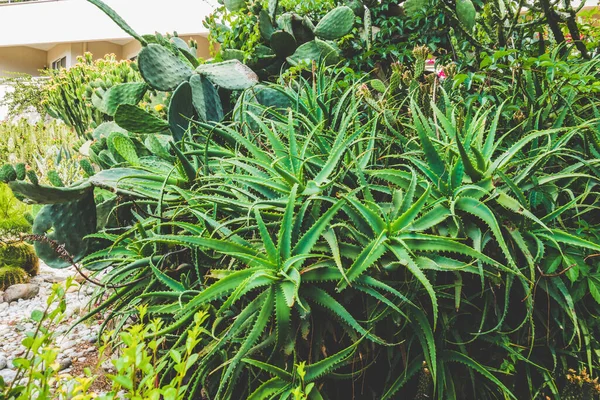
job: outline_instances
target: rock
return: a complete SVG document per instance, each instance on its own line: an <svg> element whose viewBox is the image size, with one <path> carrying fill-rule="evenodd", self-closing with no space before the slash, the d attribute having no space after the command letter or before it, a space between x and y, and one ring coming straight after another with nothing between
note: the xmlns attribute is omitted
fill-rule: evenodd
<svg viewBox="0 0 600 400"><path fill-rule="evenodd" d="M7 366L7 358L2 355L0 355L0 370L2 370L6 368Z"/></svg>
<svg viewBox="0 0 600 400"><path fill-rule="evenodd" d="M0 312L1 312L5 310L9 307L9 303L5 302L0 302ZM0 300L3 300L3 294L1 298L0 296ZM3 291L2 293L4 293Z"/></svg>
<svg viewBox="0 0 600 400"><path fill-rule="evenodd" d="M60 343L60 347L63 351L66 350L70 349L74 347L76 343L72 340L67 340Z"/></svg>
<svg viewBox="0 0 600 400"><path fill-rule="evenodd" d="M67 358L60 361L59 362L59 371L63 371L70 367L72 364L72 360L69 358Z"/></svg>
<svg viewBox="0 0 600 400"><path fill-rule="evenodd" d="M101 368L106 371L109 372L113 371L115 370L114 366L111 361L112 360L106 360L101 364Z"/></svg>
<svg viewBox="0 0 600 400"><path fill-rule="evenodd" d="M3 379L5 383L7 383L12 382L15 378L17 373L16 370L4 369L2 370L0 370L0 375Z"/></svg>
<svg viewBox="0 0 600 400"><path fill-rule="evenodd" d="M3 296L4 301L8 303L14 302L16 300L26 300L31 299L36 296L39 292L39 286L34 284L17 284L7 288Z"/></svg>

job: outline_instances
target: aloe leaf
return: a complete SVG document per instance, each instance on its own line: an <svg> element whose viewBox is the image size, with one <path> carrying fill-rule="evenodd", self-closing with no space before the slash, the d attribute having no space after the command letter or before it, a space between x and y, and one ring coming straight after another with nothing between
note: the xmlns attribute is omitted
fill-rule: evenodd
<svg viewBox="0 0 600 400"><path fill-rule="evenodd" d="M392 223L391 228L391 233L396 232L405 228L415 219L426 203L429 198L431 186L428 186L424 193L421 196L405 213L401 215Z"/></svg>
<svg viewBox="0 0 600 400"><path fill-rule="evenodd" d="M279 243L278 242L281 260L285 260L291 257L292 251L292 233L294 212L296 197L298 186L294 185L290 193L286 208L283 217L278 237Z"/></svg>
<svg viewBox="0 0 600 400"><path fill-rule="evenodd" d="M232 389L231 380L234 380L239 373L239 364L243 358L247 357L248 354L252 347L258 340L260 336L264 331L270 319L274 302L273 288L267 289L267 295L264 301L254 324L248 333L240 347L224 372L221 378L219 389L216 394L216 398L221 398L220 395L224 389L226 398L231 398L230 393Z"/></svg>
<svg viewBox="0 0 600 400"><path fill-rule="evenodd" d="M475 216L483 221L492 231L509 264L516 269L518 269L514 260L503 237L500 227L492 211L485 204L478 200L468 197L460 197L455 203L455 208Z"/></svg>
<svg viewBox="0 0 600 400"><path fill-rule="evenodd" d="M384 245L388 240L387 236L385 232L381 232L381 234L370 242L363 250L356 259L348 270L346 274L348 281L352 282L356 279L377 261L381 257L386 253L387 249ZM341 281L338 285L338 289L342 290L348 286L347 281Z"/></svg>
<svg viewBox="0 0 600 400"><path fill-rule="evenodd" d="M291 384L288 383L277 377L275 377L268 380L262 384L253 392L249 396L247 400L261 400L270 399L274 398L284 392L288 389L291 388Z"/></svg>
<svg viewBox="0 0 600 400"><path fill-rule="evenodd" d="M325 291L314 286L313 286L302 289L302 295L330 312L334 317L339 319L344 323L352 328L357 332L366 337L373 342L384 345L387 343L369 332L359 324L357 320L350 314L346 308L342 306L339 302Z"/></svg>
<svg viewBox="0 0 600 400"><path fill-rule="evenodd" d="M306 369L305 381L310 383L344 365L354 353L360 341L360 340L337 353L315 363L308 365Z"/></svg>
<svg viewBox="0 0 600 400"><path fill-rule="evenodd" d="M339 200L325 212L301 238L293 249L291 254L297 255L310 253L313 247L319 238L328 227L330 222L337 213L341 207L345 204L345 200Z"/></svg>
<svg viewBox="0 0 600 400"><path fill-rule="evenodd" d="M455 362L460 363L477 372L482 375L491 382L495 385L501 389L504 394L516 400L517 398L502 382L491 373L483 366L468 356L464 354L451 350L445 350L439 355L447 362Z"/></svg>
<svg viewBox="0 0 600 400"><path fill-rule="evenodd" d="M388 244L384 245L392 251L397 258L399 262L406 266L412 275L423 285L427 292L432 303L434 330L436 329L438 316L438 303L436 294L433 286L427 277L415 262L413 258L409 255L408 251L399 244Z"/></svg>
<svg viewBox="0 0 600 400"><path fill-rule="evenodd" d="M293 380L293 375L286 371L276 366L260 361L253 359L247 358L243 358L242 362L258 368L283 381L289 382Z"/></svg>

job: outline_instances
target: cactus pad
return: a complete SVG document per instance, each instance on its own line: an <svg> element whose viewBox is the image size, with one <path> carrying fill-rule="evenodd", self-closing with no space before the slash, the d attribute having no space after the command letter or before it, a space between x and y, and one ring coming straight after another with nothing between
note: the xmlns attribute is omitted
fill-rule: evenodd
<svg viewBox="0 0 600 400"><path fill-rule="evenodd" d="M135 166L139 164L139 158L136 149L135 145L132 140L128 137L121 134L117 134L112 138L112 142L114 147L118 154L130 164Z"/></svg>
<svg viewBox="0 0 600 400"><path fill-rule="evenodd" d="M258 83L258 77L251 69L237 60L231 60L212 64L204 64L199 66L196 70L196 72L205 77L215 84L222 88L233 90L241 90L246 89Z"/></svg>
<svg viewBox="0 0 600 400"><path fill-rule="evenodd" d="M88 253L88 243L83 237L96 232L96 206L94 202L93 190L89 189L84 196L74 201L63 203L47 205L43 207L36 217L33 228L33 233L39 235L45 235L60 245L64 245L67 252L73 257L73 261L78 262ZM65 268L71 266L70 262L60 257L58 253L49 244L42 242L36 242L34 246L37 254L45 263L54 268Z"/></svg>
<svg viewBox="0 0 600 400"><path fill-rule="evenodd" d="M24 163L19 163L15 165L16 179L19 180L24 180L26 177L26 167Z"/></svg>
<svg viewBox="0 0 600 400"><path fill-rule="evenodd" d="M264 40L269 41L272 34L275 30L272 22L266 10L261 10L259 14L259 30L261 35Z"/></svg>
<svg viewBox="0 0 600 400"><path fill-rule="evenodd" d="M192 90L190 84L187 82L183 82L174 92L170 102L168 113L168 122L174 141L180 141L189 128L191 119L194 117L194 107L192 103Z"/></svg>
<svg viewBox="0 0 600 400"><path fill-rule="evenodd" d="M0 245L0 265L12 266L21 268L31 276L35 276L39 271L39 260L36 254L33 246L23 242L4 245Z"/></svg>
<svg viewBox="0 0 600 400"><path fill-rule="evenodd" d="M128 131L118 126L115 122L111 121L109 122L105 122L101 124L96 128L92 134L92 136L95 140L99 140L104 137L105 138L109 136L110 134L114 132L126 133Z"/></svg>
<svg viewBox="0 0 600 400"><path fill-rule="evenodd" d="M318 62L322 61L327 65L332 65L339 62L339 50L330 43L317 39L313 40L315 41L308 42L298 47L293 55L287 57L287 61L291 64L295 66L305 63L310 63L313 61Z"/></svg>
<svg viewBox="0 0 600 400"><path fill-rule="evenodd" d="M456 13L458 19L461 23L468 31L472 31L475 25L476 11L474 6L471 0L456 0Z"/></svg>
<svg viewBox="0 0 600 400"><path fill-rule="evenodd" d="M246 1L244 0L224 0L224 4L228 11L234 12L238 11L242 9L246 6Z"/></svg>
<svg viewBox="0 0 600 400"><path fill-rule="evenodd" d="M138 34L110 7L100 0L87 0L96 6L101 10L108 16L124 31L137 40L143 45L146 45L146 40Z"/></svg>
<svg viewBox="0 0 600 400"><path fill-rule="evenodd" d="M9 164L4 164L0 169L0 180L1 182L8 183L17 179L17 174L14 168Z"/></svg>
<svg viewBox="0 0 600 400"><path fill-rule="evenodd" d="M7 288L13 285L25 283L29 282L29 277L27 273L22 269L18 267L14 266L5 266L0 268L0 290L4 291Z"/></svg>
<svg viewBox="0 0 600 400"><path fill-rule="evenodd" d="M138 57L138 61L140 72L147 83L153 88L160 91L173 91L184 81L188 80L194 71L189 65L174 54L167 48L157 44L149 44L147 47L143 48Z"/></svg>
<svg viewBox="0 0 600 400"><path fill-rule="evenodd" d="M47 173L47 177L50 183L55 187L64 187L64 184L57 171L53 170L51 170Z"/></svg>
<svg viewBox="0 0 600 400"><path fill-rule="evenodd" d="M155 133L163 131L169 128L169 124L162 119L136 106L126 104L122 104L117 109L115 116L115 122L122 128L128 131L138 133Z"/></svg>
<svg viewBox="0 0 600 400"><path fill-rule="evenodd" d="M17 193L29 199L28 203L48 204L61 203L84 197L89 190L91 189L89 183L86 182L80 185L64 188L59 188L48 186L34 184L22 181L9 182L9 186L14 193Z"/></svg>
<svg viewBox="0 0 600 400"><path fill-rule="evenodd" d="M192 91L192 102L201 120L206 121L213 121L217 122L223 119L223 111L220 98L216 89L208 79L200 75L194 75L190 80L190 84Z"/></svg>
<svg viewBox="0 0 600 400"><path fill-rule="evenodd" d="M80 164L81 169L83 170L87 178L88 177L93 176L95 173L95 171L89 160L85 159L82 159L79 164Z"/></svg>
<svg viewBox="0 0 600 400"><path fill-rule="evenodd" d="M271 36L270 43L272 48L277 55L277 56L285 58L293 54L297 46L296 41L293 35L285 31L275 31Z"/></svg>
<svg viewBox="0 0 600 400"><path fill-rule="evenodd" d="M223 49L221 52L221 56L224 61L231 60L238 60L241 62L245 61L244 60L245 53L241 50L235 49Z"/></svg>
<svg viewBox="0 0 600 400"><path fill-rule="evenodd" d="M27 177L32 184L36 186L39 185L39 180L34 170L27 170L26 173Z"/></svg>
<svg viewBox="0 0 600 400"><path fill-rule="evenodd" d="M102 104L101 111L109 115L114 116L118 106L124 104L136 105L142 100L147 90L147 85L144 83L134 82L136 83L125 83L111 87L104 95Z"/></svg>
<svg viewBox="0 0 600 400"><path fill-rule="evenodd" d="M351 8L344 6L339 6L329 12L320 20L315 29L315 35L320 38L326 40L332 40L340 38L350 32L354 24L355 15Z"/></svg>

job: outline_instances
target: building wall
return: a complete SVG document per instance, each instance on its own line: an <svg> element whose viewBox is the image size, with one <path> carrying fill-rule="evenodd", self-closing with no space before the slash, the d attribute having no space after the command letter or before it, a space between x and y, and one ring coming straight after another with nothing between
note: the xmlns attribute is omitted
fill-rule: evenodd
<svg viewBox="0 0 600 400"><path fill-rule="evenodd" d="M106 54L115 54L116 58L121 60L123 51L123 46L108 42L88 42L87 45L87 50L85 51L92 53L95 59L103 58Z"/></svg>
<svg viewBox="0 0 600 400"><path fill-rule="evenodd" d="M53 62L63 57L66 57L67 66L71 65L71 44L58 44L51 48L47 52L47 56L46 63L49 68Z"/></svg>
<svg viewBox="0 0 600 400"><path fill-rule="evenodd" d="M122 46L122 55L123 59L125 59L129 60L138 55L142 47L140 43L138 41L134 40Z"/></svg>
<svg viewBox="0 0 600 400"><path fill-rule="evenodd" d="M36 76L39 76L39 70L45 68L47 64L47 54L45 51L27 47L13 47L1 48L0 46L0 77L7 75L7 72L21 72Z"/></svg>

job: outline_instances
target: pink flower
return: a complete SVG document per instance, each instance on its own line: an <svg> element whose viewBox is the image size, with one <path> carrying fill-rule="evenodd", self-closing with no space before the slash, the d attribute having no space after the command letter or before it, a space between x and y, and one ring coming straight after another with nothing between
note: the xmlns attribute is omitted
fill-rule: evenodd
<svg viewBox="0 0 600 400"><path fill-rule="evenodd" d="M429 59L427 59L426 62L427 65L431 65L435 64L435 59L431 58Z"/></svg>
<svg viewBox="0 0 600 400"><path fill-rule="evenodd" d="M442 80L447 78L447 76L443 70L439 70L437 73L438 78L440 78Z"/></svg>

